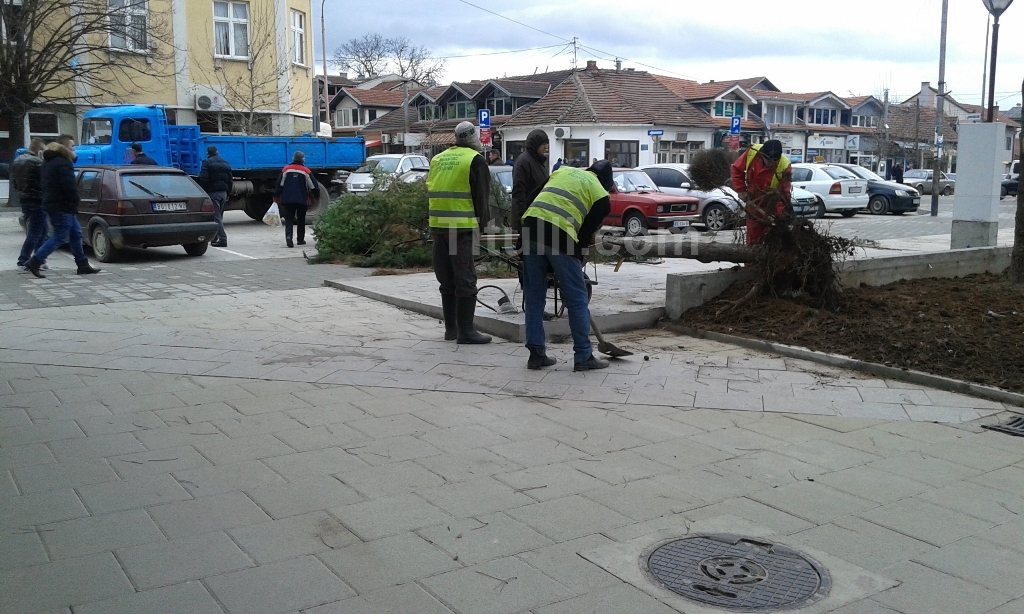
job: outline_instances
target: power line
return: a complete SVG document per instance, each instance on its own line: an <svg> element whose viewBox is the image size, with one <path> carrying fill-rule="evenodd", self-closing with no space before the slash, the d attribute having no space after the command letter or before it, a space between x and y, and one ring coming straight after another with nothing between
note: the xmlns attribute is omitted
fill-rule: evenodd
<svg viewBox="0 0 1024 614"><path fill-rule="evenodd" d="M692 78L677 72L654 66L626 58L604 51L584 45L580 45L581 48L589 50L594 53L605 56L603 59L611 59L629 62L657 71L676 75L685 79L692 80Z"/></svg>
<svg viewBox="0 0 1024 614"><path fill-rule="evenodd" d="M496 16L516 24L557 39L564 43L566 42L570 42L567 38L557 35L516 20L466 0L458 0L460 2Z"/></svg>
<svg viewBox="0 0 1024 614"><path fill-rule="evenodd" d="M498 55L552 49L558 47L565 47L563 43L554 45L502 51L477 53L472 54L458 55L442 56L427 58L433 60L452 59L472 57Z"/></svg>

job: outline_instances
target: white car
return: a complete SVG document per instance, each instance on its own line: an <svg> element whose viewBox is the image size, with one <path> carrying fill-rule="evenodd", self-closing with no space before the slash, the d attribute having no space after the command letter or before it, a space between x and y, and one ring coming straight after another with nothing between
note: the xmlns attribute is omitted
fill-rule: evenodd
<svg viewBox="0 0 1024 614"><path fill-rule="evenodd" d="M679 196L691 196L700 199L699 210L700 220L708 231L719 231L728 229L736 225L743 217L738 195L732 188L725 186L706 192L694 188L688 172L689 164L677 163L656 163L637 168L645 172L663 193Z"/></svg>
<svg viewBox="0 0 1024 614"><path fill-rule="evenodd" d="M869 201L868 182L846 169L840 167L808 163L792 164L792 185L809 191L817 195L819 199L816 217L823 218L826 212L838 212L844 217L852 217L858 211L866 208Z"/></svg>
<svg viewBox="0 0 1024 614"><path fill-rule="evenodd" d="M429 168L429 162L426 157L418 154L381 154L368 157L362 166L350 174L346 180L346 191L353 194L367 194L374 186L374 174L382 174L388 177L394 177L406 172L415 167L424 167Z"/></svg>

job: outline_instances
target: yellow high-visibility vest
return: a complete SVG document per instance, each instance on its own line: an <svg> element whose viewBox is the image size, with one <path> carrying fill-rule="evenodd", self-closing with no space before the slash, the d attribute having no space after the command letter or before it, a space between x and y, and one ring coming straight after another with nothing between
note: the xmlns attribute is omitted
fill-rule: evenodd
<svg viewBox="0 0 1024 614"><path fill-rule="evenodd" d="M429 213L429 227L436 229L474 229L479 227L473 203L469 179L472 160L480 154L471 148L461 147L453 147L435 156L431 161L427 181Z"/></svg>
<svg viewBox="0 0 1024 614"><path fill-rule="evenodd" d="M608 196L608 192L603 187L594 173L574 167L562 166L553 173L541 191L525 212L522 218L534 217L548 222L565 232L575 241L579 240L578 235L584 219L596 201Z"/></svg>
<svg viewBox="0 0 1024 614"><path fill-rule="evenodd" d="M790 165L790 160L783 153L779 159L770 185L770 189L776 189L779 184L779 180L784 172ZM749 171L754 159L761 148L761 144L749 146L746 155L745 171Z"/></svg>

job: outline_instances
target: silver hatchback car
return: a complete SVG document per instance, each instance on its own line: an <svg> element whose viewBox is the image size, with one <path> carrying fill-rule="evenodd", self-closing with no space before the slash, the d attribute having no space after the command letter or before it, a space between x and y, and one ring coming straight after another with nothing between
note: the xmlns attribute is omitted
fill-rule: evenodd
<svg viewBox="0 0 1024 614"><path fill-rule="evenodd" d="M647 174L663 193L679 196L691 196L700 199L698 214L706 229L710 231L721 231L734 227L744 218L737 193L729 187L725 186L706 192L695 189L688 173L689 164L677 163L658 163L637 167Z"/></svg>

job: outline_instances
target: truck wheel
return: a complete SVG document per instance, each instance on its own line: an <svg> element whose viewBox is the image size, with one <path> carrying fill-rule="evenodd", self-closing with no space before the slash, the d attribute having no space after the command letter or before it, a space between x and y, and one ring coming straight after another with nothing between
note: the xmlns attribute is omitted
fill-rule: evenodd
<svg viewBox="0 0 1024 614"><path fill-rule="evenodd" d="M96 225L92 230L90 236L90 246L97 260L104 263L114 262L119 252L113 245L106 230L101 225Z"/></svg>
<svg viewBox="0 0 1024 614"><path fill-rule="evenodd" d="M251 219L260 222L272 203L272 196L269 194L251 194L247 196L244 211Z"/></svg>
<svg viewBox="0 0 1024 614"><path fill-rule="evenodd" d="M319 191L319 198L308 206L306 216L307 223L311 224L316 221L319 217L327 208L330 205L332 197L327 186L318 181Z"/></svg>
<svg viewBox="0 0 1024 614"><path fill-rule="evenodd" d="M209 243L204 241L204 242L185 244L182 245L187 255L194 257L201 256L207 252Z"/></svg>

